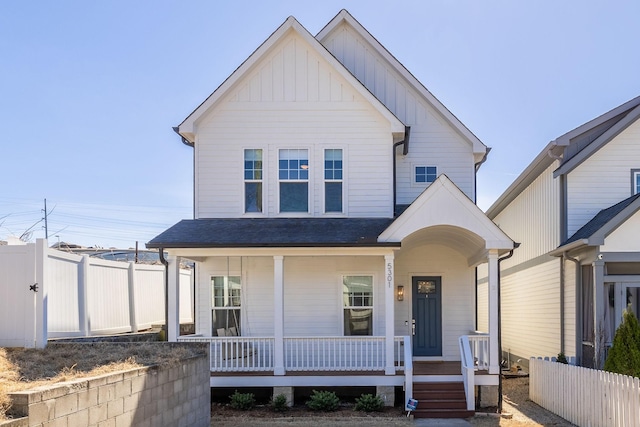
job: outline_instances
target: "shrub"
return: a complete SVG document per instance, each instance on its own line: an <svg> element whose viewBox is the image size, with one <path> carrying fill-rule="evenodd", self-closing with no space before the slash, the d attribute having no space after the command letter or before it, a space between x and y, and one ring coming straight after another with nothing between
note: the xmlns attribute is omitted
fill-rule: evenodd
<svg viewBox="0 0 640 427"><path fill-rule="evenodd" d="M255 398L253 393L240 393L236 390L230 397L231 401L231 406L235 409L243 410L247 410L252 409L255 404Z"/></svg>
<svg viewBox="0 0 640 427"><path fill-rule="evenodd" d="M274 412L283 412L288 410L287 399L286 395L282 394L279 394L272 399L271 406Z"/></svg>
<svg viewBox="0 0 640 427"><path fill-rule="evenodd" d="M360 396L362 397L356 398L355 410L359 411L370 412L378 412L383 410L384 406L384 402L379 396L370 394L364 394Z"/></svg>
<svg viewBox="0 0 640 427"><path fill-rule="evenodd" d="M604 369L606 371L637 377L640 377L640 326L637 319L629 308L623 312L623 320L615 334L612 347L609 351L608 356L605 362Z"/></svg>
<svg viewBox="0 0 640 427"><path fill-rule="evenodd" d="M564 353L562 352L560 352L557 357L556 361L557 363L568 364L568 361Z"/></svg>
<svg viewBox="0 0 640 427"><path fill-rule="evenodd" d="M309 401L307 402L307 406L311 409L315 411L321 411L330 412L335 411L338 409L340 401L335 392L327 391L319 391L313 390L312 394Z"/></svg>

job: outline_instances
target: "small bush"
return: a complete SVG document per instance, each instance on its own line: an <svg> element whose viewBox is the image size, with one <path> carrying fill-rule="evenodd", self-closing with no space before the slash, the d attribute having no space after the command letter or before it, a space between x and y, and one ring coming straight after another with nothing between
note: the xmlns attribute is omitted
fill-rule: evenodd
<svg viewBox="0 0 640 427"><path fill-rule="evenodd" d="M623 314L623 319L615 334L612 347L609 351L604 367L605 371L636 377L640 377L640 327L639 323L631 309L627 308Z"/></svg>
<svg viewBox="0 0 640 427"><path fill-rule="evenodd" d="M370 394L363 394L360 398L356 398L356 403L354 409L358 411L369 412L381 412L384 408L384 402L379 396Z"/></svg>
<svg viewBox="0 0 640 427"><path fill-rule="evenodd" d="M312 394L309 401L307 402L307 406L311 409L315 411L322 411L329 412L336 411L338 408L340 403L339 399L335 393L330 391L319 391L313 390Z"/></svg>
<svg viewBox="0 0 640 427"><path fill-rule="evenodd" d="M280 394L276 396L272 399L271 406L274 412L284 412L288 410L287 399L287 398L284 394Z"/></svg>
<svg viewBox="0 0 640 427"><path fill-rule="evenodd" d="M248 410L254 407L255 403L255 398L253 393L240 393L236 390L233 395L230 396L231 402L231 407L235 409L244 410Z"/></svg>
<svg viewBox="0 0 640 427"><path fill-rule="evenodd" d="M568 361L564 353L562 352L560 352L557 357L556 361L557 363L568 364Z"/></svg>

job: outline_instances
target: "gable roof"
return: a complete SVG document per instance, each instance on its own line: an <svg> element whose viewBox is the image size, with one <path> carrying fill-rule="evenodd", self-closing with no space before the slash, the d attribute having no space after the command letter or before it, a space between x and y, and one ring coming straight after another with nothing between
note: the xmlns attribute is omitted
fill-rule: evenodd
<svg viewBox="0 0 640 427"><path fill-rule="evenodd" d="M631 100L601 115L549 142L535 158L493 204L486 212L488 217L493 219L505 208L545 170L555 162L560 160L560 166L553 172L555 177L568 173L640 118L640 96Z"/></svg>
<svg viewBox="0 0 640 427"><path fill-rule="evenodd" d="M608 235L622 224L640 209L640 192L608 208L602 210L592 219L565 241L555 250L551 254L558 255L565 251L581 246L595 246L604 244L605 237Z"/></svg>
<svg viewBox="0 0 640 427"><path fill-rule="evenodd" d="M328 36L344 22L352 28L365 40L408 82L453 128L469 142L472 147L475 154L482 155L482 158L486 157L490 149L476 136L454 115L401 63L344 8L315 36L321 43L325 42Z"/></svg>
<svg viewBox="0 0 640 427"><path fill-rule="evenodd" d="M310 247L361 247L400 246L399 243L377 242L377 237L394 220L389 218L225 218L223 219L205 219L183 220L168 229L147 243L147 248L203 248Z"/></svg>
<svg viewBox="0 0 640 427"><path fill-rule="evenodd" d="M191 144L195 142L195 125L199 119L213 109L222 98L244 77L248 74L259 61L291 31L295 32L301 37L325 60L362 96L376 108L391 124L394 133L405 135L405 125L381 102L365 87L321 44L291 15L285 20L283 24L270 35L236 70L177 127L177 132Z"/></svg>

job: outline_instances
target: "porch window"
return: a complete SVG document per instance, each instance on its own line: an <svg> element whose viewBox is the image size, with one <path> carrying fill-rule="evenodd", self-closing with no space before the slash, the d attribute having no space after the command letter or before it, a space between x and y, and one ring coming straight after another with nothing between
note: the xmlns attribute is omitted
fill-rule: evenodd
<svg viewBox="0 0 640 427"><path fill-rule="evenodd" d="M330 213L341 213L343 210L343 187L342 183L343 177L343 166L342 149L326 149L325 152L324 171L325 187L325 212Z"/></svg>
<svg viewBox="0 0 640 427"><path fill-rule="evenodd" d="M220 336L219 331L225 330L225 335L241 335L241 278L238 276L215 276L211 278L212 292L212 336Z"/></svg>
<svg viewBox="0 0 640 427"><path fill-rule="evenodd" d="M430 183L434 181L437 177L437 168L434 166L415 166L415 183Z"/></svg>
<svg viewBox="0 0 640 427"><path fill-rule="evenodd" d="M245 192L245 212L262 212L262 186L263 172L262 149L244 149L244 170Z"/></svg>
<svg viewBox="0 0 640 427"><path fill-rule="evenodd" d="M280 212L303 212L305 213L309 211L308 203L309 195L308 189L309 171L309 165L308 150L304 149L281 149L279 152L279 180Z"/></svg>
<svg viewBox="0 0 640 427"><path fill-rule="evenodd" d="M344 316L344 336L361 335L373 335L373 276L343 276L343 294Z"/></svg>

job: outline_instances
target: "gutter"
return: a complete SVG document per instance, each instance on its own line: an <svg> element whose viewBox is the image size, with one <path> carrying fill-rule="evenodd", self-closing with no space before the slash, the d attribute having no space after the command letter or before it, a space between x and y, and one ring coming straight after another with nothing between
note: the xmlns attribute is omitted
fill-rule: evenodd
<svg viewBox="0 0 640 427"><path fill-rule="evenodd" d="M403 140L393 144L392 152L393 172L393 214L395 218L397 214L396 210L397 202L397 180L396 149L399 145L403 145L403 156L408 154L410 132L411 126L405 126L405 136Z"/></svg>
<svg viewBox="0 0 640 427"><path fill-rule="evenodd" d="M189 141L183 136L179 133L179 127L172 127L173 131L178 134L181 138L182 143L193 148L195 144Z"/></svg>

